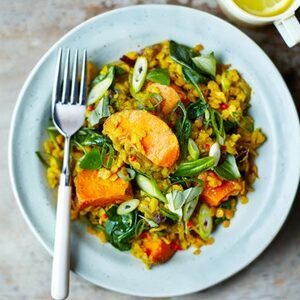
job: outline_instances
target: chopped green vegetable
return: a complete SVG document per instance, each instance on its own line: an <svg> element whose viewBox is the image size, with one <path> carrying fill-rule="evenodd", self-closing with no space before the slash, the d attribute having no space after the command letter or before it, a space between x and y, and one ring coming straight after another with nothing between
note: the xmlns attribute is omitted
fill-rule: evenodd
<svg viewBox="0 0 300 300"><path fill-rule="evenodd" d="M210 210L208 206L204 203L200 206L200 208L198 218L199 233L201 238L205 241L208 239L212 231L213 226L213 222L212 218L210 214Z"/></svg>
<svg viewBox="0 0 300 300"><path fill-rule="evenodd" d="M199 153L200 155L199 149L197 145L193 139L189 138L188 143L188 151L192 159L195 160L199 158Z"/></svg>
<svg viewBox="0 0 300 300"><path fill-rule="evenodd" d="M120 171L118 172L118 176L124 180L126 181L130 181L134 179L136 174L135 170L134 170L130 168L126 168L126 173L128 174L124 174L124 172Z"/></svg>
<svg viewBox="0 0 300 300"><path fill-rule="evenodd" d="M88 120L92 126L94 126L99 123L100 120L109 116L110 116L109 103L109 98L106 96L101 99L95 109L89 114L88 119Z"/></svg>
<svg viewBox="0 0 300 300"><path fill-rule="evenodd" d="M185 108L182 102L180 101L179 100L173 109L170 116L171 117L175 111L179 108L181 109L182 113L182 115L177 118L175 125L175 133L178 139L180 146L181 159L185 159L187 155L188 149L188 140L190 136L192 127L192 123L191 122L187 117L187 113Z"/></svg>
<svg viewBox="0 0 300 300"><path fill-rule="evenodd" d="M213 157L215 162L214 165L214 166L218 166L217 165L219 161L221 156L221 152L219 143L217 142L215 142L210 148L209 152L209 156Z"/></svg>
<svg viewBox="0 0 300 300"><path fill-rule="evenodd" d="M237 166L236 161L234 156L230 154L227 154L225 161L220 165L214 168L214 170L217 174L220 177L226 180L232 180L237 179L241 177L241 175Z"/></svg>
<svg viewBox="0 0 300 300"><path fill-rule="evenodd" d="M112 144L111 140L106 136L99 133L96 130L88 128L81 128L72 138L72 142L76 142L82 146L97 146L101 147L105 145L106 144Z"/></svg>
<svg viewBox="0 0 300 300"><path fill-rule="evenodd" d="M204 116L206 111L209 106L208 104L203 101L200 100L194 103L191 103L187 108L187 115L188 119L193 120L195 120L200 117Z"/></svg>
<svg viewBox="0 0 300 300"><path fill-rule="evenodd" d="M179 215L175 213L164 207L162 207L161 206L160 211L164 216L177 223L179 220Z"/></svg>
<svg viewBox="0 0 300 300"><path fill-rule="evenodd" d="M167 202L165 197L162 193L158 187L157 183L151 177L151 179L143 175L139 174L137 174L136 177L136 181L139 187L147 194L152 197L156 198L165 203Z"/></svg>
<svg viewBox="0 0 300 300"><path fill-rule="evenodd" d="M220 114L216 111L210 108L209 109L210 117L210 121L211 123L215 134L218 142L221 145L223 145L225 141L226 134L225 132L223 119Z"/></svg>
<svg viewBox="0 0 300 300"><path fill-rule="evenodd" d="M197 92L200 99L200 100L205 101L205 98L198 84L206 81L204 78L195 71L193 69L189 69L189 68L184 67L182 68L184 79L188 82L189 82L193 84Z"/></svg>
<svg viewBox="0 0 300 300"><path fill-rule="evenodd" d="M221 203L220 206L221 208L230 209L231 209L231 200L227 200L227 201Z"/></svg>
<svg viewBox="0 0 300 300"><path fill-rule="evenodd" d="M200 159L189 162L181 163L178 167L174 174L176 176L187 177L191 177L199 174L200 173L205 171L213 167L215 162L214 158L207 156L209 157L200 158Z"/></svg>
<svg viewBox="0 0 300 300"><path fill-rule="evenodd" d="M49 165L46 160L42 155L40 151L36 151L35 153L40 161L45 167L49 167Z"/></svg>
<svg viewBox="0 0 300 300"><path fill-rule="evenodd" d="M107 241L119 250L124 251L130 250L131 246L131 239L135 236L136 232L136 228L138 220L137 213L136 211L132 211L131 213L120 215L117 214L117 206L113 206L107 211L108 219L105 225L105 230Z"/></svg>
<svg viewBox="0 0 300 300"><path fill-rule="evenodd" d="M191 216L198 202L199 196L201 194L202 190L202 186L198 186L196 187L192 187L182 191L175 190L170 193L167 194L166 197L168 201L168 207L171 212L174 213L179 216L179 219L183 218L183 222L187 222Z"/></svg>
<svg viewBox="0 0 300 300"><path fill-rule="evenodd" d="M227 78L227 71L224 71L221 76L221 82L222 90L223 92L227 92L229 89L231 85L231 81Z"/></svg>
<svg viewBox="0 0 300 300"><path fill-rule="evenodd" d="M108 73L104 76L106 77L101 78L97 84L92 88L88 96L88 100L87 101L88 105L90 105L101 99L106 91L108 90L112 83L114 78L114 66L110 66L108 70Z"/></svg>
<svg viewBox="0 0 300 300"><path fill-rule="evenodd" d="M101 155L99 149L95 148L85 154L82 159L81 159L79 164L80 168L90 170L94 170L100 168L102 164L103 160L101 160Z"/></svg>
<svg viewBox="0 0 300 300"><path fill-rule="evenodd" d="M115 70L115 74L116 76L120 76L124 75L128 73L126 70L121 67L117 65L114 65Z"/></svg>
<svg viewBox="0 0 300 300"><path fill-rule="evenodd" d="M192 60L197 67L204 73L213 77L213 79L216 75L216 70L217 62L216 60L213 52L212 52L208 55L200 55L196 57L193 57Z"/></svg>
<svg viewBox="0 0 300 300"><path fill-rule="evenodd" d="M152 111L163 101L163 99L161 95L157 93L150 93L142 94L144 93L140 93L136 94L133 94L133 96L139 103L138 108L143 110Z"/></svg>
<svg viewBox="0 0 300 300"><path fill-rule="evenodd" d="M158 83L164 85L170 85L170 77L168 69L158 68L159 69L154 69L149 72L146 78L147 80Z"/></svg>
<svg viewBox="0 0 300 300"><path fill-rule="evenodd" d="M128 200L120 204L117 209L117 214L122 215L123 215L127 214L131 212L137 208L140 202L138 199L130 199L132 200Z"/></svg>
<svg viewBox="0 0 300 300"><path fill-rule="evenodd" d="M135 238L138 238L144 230L146 221L144 219L140 219L137 223L136 225L135 234Z"/></svg>
<svg viewBox="0 0 300 300"><path fill-rule="evenodd" d="M146 78L148 65L147 60L145 57L141 56L137 58L137 59L134 66L133 73L131 81L131 87L130 89L132 94L136 94L137 93L142 89L144 82Z"/></svg>

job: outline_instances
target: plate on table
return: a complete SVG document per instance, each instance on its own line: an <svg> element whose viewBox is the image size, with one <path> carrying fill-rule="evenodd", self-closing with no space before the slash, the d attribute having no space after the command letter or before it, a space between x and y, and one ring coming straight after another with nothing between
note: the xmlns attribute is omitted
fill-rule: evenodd
<svg viewBox="0 0 300 300"><path fill-rule="evenodd" d="M255 259L270 243L282 226L290 209L298 186L300 167L300 138L299 121L293 101L284 81L271 61L261 49L241 31L223 20L204 12L188 8L168 5L141 5L111 11L92 18L73 29L55 44L43 57L31 72L20 93L14 113L10 132L9 155L10 174L15 195L24 217L32 230L47 250L52 253L54 241L55 213L54 195L47 185L44 169L36 158L35 151L40 148L45 136L45 131L50 115L50 103L53 77L58 47L87 48L89 58L99 65L115 60L128 51L139 49L164 40L171 39L190 46L201 43L208 51L213 51L218 59L224 63L230 63L238 70L253 89L251 113L257 126L262 128L267 136L267 142L261 147L256 161L259 171L259 178L255 183L255 192L249 194L250 202L246 205L239 205L237 213L228 229L214 232L215 242L212 246L202 248L201 255L193 255L191 250L178 252L169 263L146 270L142 263L128 253L115 250L110 244L101 244L94 236L87 234L84 226L76 221L72 225L72 270L87 280L102 287L123 293L140 296L159 297L176 296L203 290L229 277L242 269Z"/></svg>

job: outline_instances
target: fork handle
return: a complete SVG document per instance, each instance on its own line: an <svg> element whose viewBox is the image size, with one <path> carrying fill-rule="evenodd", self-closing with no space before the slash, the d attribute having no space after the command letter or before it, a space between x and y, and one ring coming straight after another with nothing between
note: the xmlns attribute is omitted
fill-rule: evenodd
<svg viewBox="0 0 300 300"><path fill-rule="evenodd" d="M56 219L55 234L54 253L53 258L52 273L51 294L52 298L59 300L64 299L68 296L69 290L69 278L70 256L70 216L71 194L72 191L71 186L65 186L64 184L60 184L58 191L58 197Z"/></svg>

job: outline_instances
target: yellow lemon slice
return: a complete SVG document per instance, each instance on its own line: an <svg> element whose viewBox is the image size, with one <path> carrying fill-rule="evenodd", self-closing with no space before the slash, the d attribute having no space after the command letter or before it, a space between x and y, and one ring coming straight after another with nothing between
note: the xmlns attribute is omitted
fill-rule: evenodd
<svg viewBox="0 0 300 300"><path fill-rule="evenodd" d="M251 14L258 16L265 17L274 16L282 13L289 8L294 1L295 0L233 0L240 8Z"/></svg>

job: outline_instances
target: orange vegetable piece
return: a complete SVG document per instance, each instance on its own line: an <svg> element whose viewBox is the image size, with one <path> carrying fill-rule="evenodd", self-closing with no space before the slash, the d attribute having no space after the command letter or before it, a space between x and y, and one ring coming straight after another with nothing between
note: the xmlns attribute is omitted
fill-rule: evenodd
<svg viewBox="0 0 300 300"><path fill-rule="evenodd" d="M198 177L203 180L204 180L204 187L203 191L201 195L201 199L208 204L215 207L229 198L229 196L234 196L239 194L242 189L242 185L240 181L233 180L229 181L223 180L218 177L214 172L207 172L209 173L202 174ZM223 181L221 185L215 187L211 187L208 183L206 179L207 175L211 176L212 177L216 177L217 179Z"/></svg>
<svg viewBox="0 0 300 300"><path fill-rule="evenodd" d="M153 264L156 264L163 263L170 259L176 251L172 249L171 244L167 244L162 240L156 237L152 237L149 235L144 239L143 240L143 246L144 251L148 256L150 260Z"/></svg>
<svg viewBox="0 0 300 300"><path fill-rule="evenodd" d="M145 156L157 166L166 167L172 167L175 163L179 156L180 150L177 138L165 122L158 117L148 112L140 110L123 110L125 111L118 112L110 116L105 122L103 126L103 133L108 135L115 145L118 144L123 146L125 145L130 146ZM139 141L135 141L137 137Z"/></svg>
<svg viewBox="0 0 300 300"><path fill-rule="evenodd" d="M107 179L105 180L98 176L98 170L84 170L79 172L75 179L75 184L77 197L78 201L77 204L79 210L92 206L97 206L104 207L116 203L120 203L133 197L132 190L130 182L126 182L120 178L114 181Z"/></svg>
<svg viewBox="0 0 300 300"><path fill-rule="evenodd" d="M153 90L151 89L155 88L158 89L161 96L162 96L163 100L160 105L161 109L165 116L170 114L177 103L179 100L180 102L180 97L176 90L170 86L158 84L159 83L152 83L147 89Z"/></svg>

